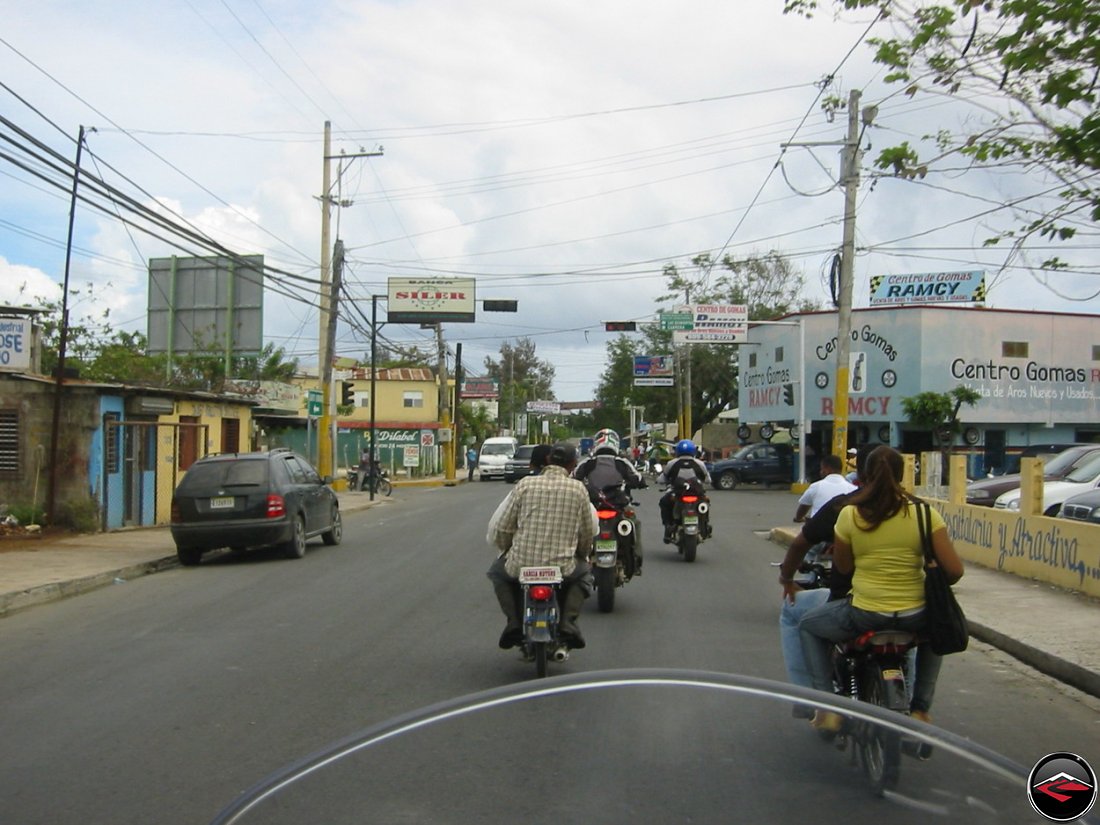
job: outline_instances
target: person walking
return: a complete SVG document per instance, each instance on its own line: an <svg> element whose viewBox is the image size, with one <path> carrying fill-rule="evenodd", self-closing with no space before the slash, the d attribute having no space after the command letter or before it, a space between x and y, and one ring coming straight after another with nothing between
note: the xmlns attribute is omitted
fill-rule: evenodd
<svg viewBox="0 0 1100 825"><path fill-rule="evenodd" d="M477 452L471 444L466 451L466 458L468 474L467 478L468 482L473 480L474 471L477 465Z"/></svg>

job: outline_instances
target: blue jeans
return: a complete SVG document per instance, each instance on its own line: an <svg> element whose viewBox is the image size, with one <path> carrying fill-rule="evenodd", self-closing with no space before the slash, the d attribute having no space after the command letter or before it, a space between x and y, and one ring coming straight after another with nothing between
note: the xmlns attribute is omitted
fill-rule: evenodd
<svg viewBox="0 0 1100 825"><path fill-rule="evenodd" d="M866 631L892 629L919 633L925 629L925 619L923 611L914 615L897 617L854 608L849 598L825 603L804 614L799 624L799 634L804 657L810 671L813 688L832 693L832 667L830 649L832 644L854 638ZM942 663L942 657L933 653L927 645L920 645L916 659L916 672L912 692L911 709L928 712L931 708L936 684Z"/></svg>
<svg viewBox="0 0 1100 825"><path fill-rule="evenodd" d="M803 616L812 609L826 603L831 592L825 588L810 590L801 591L796 594L794 605L783 598L779 619L779 626L781 649L789 683L805 687L813 687L811 675L804 656L799 633L799 624Z"/></svg>

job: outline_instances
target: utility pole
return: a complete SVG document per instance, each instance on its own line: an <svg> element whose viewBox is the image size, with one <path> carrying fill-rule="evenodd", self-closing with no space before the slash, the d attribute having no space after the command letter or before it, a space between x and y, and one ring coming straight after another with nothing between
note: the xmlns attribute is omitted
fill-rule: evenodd
<svg viewBox="0 0 1100 825"><path fill-rule="evenodd" d="M438 322L435 326L437 335L439 387L439 404L441 420L440 425L441 433L451 430L450 392L447 372L446 347L443 337L442 324ZM455 478L455 472L453 448L453 432L450 441L442 441L444 472L445 480L453 482Z"/></svg>
<svg viewBox="0 0 1100 825"><path fill-rule="evenodd" d="M72 186L63 284L62 307L55 384L50 446L49 479L46 506L47 523L56 524L55 508L57 489L57 466L59 450L60 424L68 329L68 292L72 243L82 149L84 141L85 130L82 125L79 127ZM119 438L120 432L118 428L109 429L105 428L107 437Z"/></svg>
<svg viewBox="0 0 1100 825"><path fill-rule="evenodd" d="M335 437L336 419L333 386L333 360L338 312L338 284L334 283L330 251L331 225L331 209L333 205L340 206L352 204L332 195L331 160L336 159L342 160L337 175L338 184L343 172L343 160L383 155L382 151L331 155L331 121L324 122L322 191L320 281L319 308L319 381L322 394L322 414L318 428L318 470L322 476L334 474Z"/></svg>
<svg viewBox="0 0 1100 825"><path fill-rule="evenodd" d="M834 423L832 453L843 460L846 455L848 439L849 399L849 357L851 346L851 321L854 263L856 200L858 191L860 163L859 136L860 113L859 109L860 93L857 89L849 93L848 108L848 131L843 150L843 179L845 190L845 202L840 273L838 317L838 339L834 403Z"/></svg>

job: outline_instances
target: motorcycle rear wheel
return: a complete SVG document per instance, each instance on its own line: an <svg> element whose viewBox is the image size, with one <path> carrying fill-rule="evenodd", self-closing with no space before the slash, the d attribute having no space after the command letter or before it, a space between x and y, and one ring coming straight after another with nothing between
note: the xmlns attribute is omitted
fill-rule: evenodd
<svg viewBox="0 0 1100 825"><path fill-rule="evenodd" d="M600 612L609 613L613 611L615 602L615 592L616 568L595 567L593 572L597 594L597 605Z"/></svg>
<svg viewBox="0 0 1100 825"><path fill-rule="evenodd" d="M871 723L863 723L859 739L859 750L865 773L870 781L873 792L878 796L882 796L884 791L895 788L899 780L901 748L901 734ZM861 676L861 700L882 707L886 707L886 696L881 674L878 668L866 668Z"/></svg>
<svg viewBox="0 0 1100 825"><path fill-rule="evenodd" d="M686 563L694 562L696 558L696 554L699 538L697 534L682 534L680 541L680 549Z"/></svg>
<svg viewBox="0 0 1100 825"><path fill-rule="evenodd" d="M548 646L546 642L534 642L532 644L537 676L543 679L547 674L547 668Z"/></svg>

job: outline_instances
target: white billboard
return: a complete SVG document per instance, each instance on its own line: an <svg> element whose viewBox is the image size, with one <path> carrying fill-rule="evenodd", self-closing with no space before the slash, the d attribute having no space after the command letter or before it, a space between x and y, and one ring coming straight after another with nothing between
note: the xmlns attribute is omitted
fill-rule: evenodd
<svg viewBox="0 0 1100 825"><path fill-rule="evenodd" d="M389 278L388 286L387 321L394 323L412 323L475 322L475 292L476 280L468 278L439 278L429 279Z"/></svg>
<svg viewBox="0 0 1100 825"><path fill-rule="evenodd" d="M25 371L30 369L32 323L30 319L0 318L0 370Z"/></svg>

